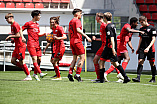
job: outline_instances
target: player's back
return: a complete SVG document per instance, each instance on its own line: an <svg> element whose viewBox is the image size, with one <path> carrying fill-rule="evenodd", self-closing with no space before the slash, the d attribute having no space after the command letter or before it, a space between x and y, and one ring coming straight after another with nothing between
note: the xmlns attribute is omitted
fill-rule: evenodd
<svg viewBox="0 0 157 104"><path fill-rule="evenodd" d="M81 22L79 19L74 18L69 22L69 26L70 38L73 39L77 39L81 41L82 41L82 35L77 32L77 28L80 28L82 31L82 27Z"/></svg>

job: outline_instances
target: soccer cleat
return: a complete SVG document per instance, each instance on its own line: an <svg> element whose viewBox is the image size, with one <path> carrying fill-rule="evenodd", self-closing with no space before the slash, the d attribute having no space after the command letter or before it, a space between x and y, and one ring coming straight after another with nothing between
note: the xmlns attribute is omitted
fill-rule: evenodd
<svg viewBox="0 0 157 104"><path fill-rule="evenodd" d="M74 77L78 82L82 82L80 75L79 77L77 76L76 75L75 73Z"/></svg>
<svg viewBox="0 0 157 104"><path fill-rule="evenodd" d="M104 74L104 80L105 82L109 82L107 79L107 74Z"/></svg>
<svg viewBox="0 0 157 104"><path fill-rule="evenodd" d="M53 76L49 78L56 78L58 76L56 75ZM60 72L60 74L61 74L61 73Z"/></svg>
<svg viewBox="0 0 157 104"><path fill-rule="evenodd" d="M117 79L119 80L115 82L119 83L123 83L123 80L122 79Z"/></svg>
<svg viewBox="0 0 157 104"><path fill-rule="evenodd" d="M100 79L93 79L95 80L90 80L93 81L100 81Z"/></svg>
<svg viewBox="0 0 157 104"><path fill-rule="evenodd" d="M157 82L153 79L152 78L149 82L153 83Z"/></svg>
<svg viewBox="0 0 157 104"><path fill-rule="evenodd" d="M40 81L40 80L37 75L36 76L34 73L33 78L35 78L36 81Z"/></svg>
<svg viewBox="0 0 157 104"><path fill-rule="evenodd" d="M61 77L57 77L53 79L50 80L62 80L62 78Z"/></svg>
<svg viewBox="0 0 157 104"><path fill-rule="evenodd" d="M99 80L96 81L92 83L105 83L105 81L102 82Z"/></svg>
<svg viewBox="0 0 157 104"><path fill-rule="evenodd" d="M40 76L40 78L45 78L43 77L47 76L47 73L41 73Z"/></svg>
<svg viewBox="0 0 157 104"><path fill-rule="evenodd" d="M68 77L69 81L75 82L74 81L73 76L69 74L68 73Z"/></svg>
<svg viewBox="0 0 157 104"><path fill-rule="evenodd" d="M130 78L126 78L128 79L124 79L123 83L127 83L131 81Z"/></svg>
<svg viewBox="0 0 157 104"><path fill-rule="evenodd" d="M132 81L135 82L140 82L140 79L138 78L132 78Z"/></svg>
<svg viewBox="0 0 157 104"><path fill-rule="evenodd" d="M120 72L117 76L118 79L120 79L124 80L124 78Z"/></svg>
<svg viewBox="0 0 157 104"><path fill-rule="evenodd" d="M53 76L49 78L56 78L58 76L56 75Z"/></svg>
<svg viewBox="0 0 157 104"><path fill-rule="evenodd" d="M27 77L21 81L29 81L33 79L30 77Z"/></svg>

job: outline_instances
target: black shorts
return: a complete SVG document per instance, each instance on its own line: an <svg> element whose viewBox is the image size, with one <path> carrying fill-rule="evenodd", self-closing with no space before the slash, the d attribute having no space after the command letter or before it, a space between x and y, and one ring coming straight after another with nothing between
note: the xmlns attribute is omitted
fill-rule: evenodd
<svg viewBox="0 0 157 104"><path fill-rule="evenodd" d="M102 58L106 60L110 59L111 62L117 62L118 60L117 54L116 56L113 55L112 50L111 48L105 47L102 53L101 58Z"/></svg>
<svg viewBox="0 0 157 104"><path fill-rule="evenodd" d="M155 60L155 52L149 51L149 52L145 54L144 51L145 50L140 50L139 49L138 54L139 52L138 59L145 59L147 55L147 60Z"/></svg>

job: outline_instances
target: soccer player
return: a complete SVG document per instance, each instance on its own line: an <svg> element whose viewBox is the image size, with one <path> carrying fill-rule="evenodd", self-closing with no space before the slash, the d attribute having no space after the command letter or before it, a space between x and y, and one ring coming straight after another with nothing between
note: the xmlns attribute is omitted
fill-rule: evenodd
<svg viewBox="0 0 157 104"><path fill-rule="evenodd" d="M54 58L52 59L52 63L54 67L57 77L54 79L51 80L62 80L59 69L58 63L62 58L64 54L65 50L64 39L67 39L67 37L64 32L63 27L59 26L59 20L60 16L57 17L51 17L50 20L50 28L52 29L53 33L53 37L55 41L55 45L56 49L53 51L55 51L54 54Z"/></svg>
<svg viewBox="0 0 157 104"><path fill-rule="evenodd" d="M105 14L104 12L104 22L105 20L107 24L106 29L106 45L101 56L99 64L100 66L100 81L95 82L98 83L104 83L104 79L105 65L104 65L106 60L109 59L110 59L111 63L120 71L124 78L124 82L122 83L126 83L130 81L130 77L129 79L128 77L124 71L122 67L118 62L117 51L116 53L117 49L117 43L116 34L116 30L115 25L111 23L112 15L110 12L106 12Z"/></svg>
<svg viewBox="0 0 157 104"><path fill-rule="evenodd" d="M152 79L148 82L152 82L152 83L156 82L155 79L156 71L156 67L154 61L155 63L155 49L154 44L156 39L156 35L157 35L155 28L152 25L148 24L147 19L145 16L141 16L139 19L139 21L142 26L140 29L140 30L145 32L145 34L139 34L140 38L138 48L136 52L138 55L138 62L137 73L137 77L132 79L134 82L140 82L140 78L143 68L143 64L144 62L146 57L147 57L147 61L148 59L151 67L152 77Z"/></svg>
<svg viewBox="0 0 157 104"><path fill-rule="evenodd" d="M22 43L22 38L20 33L21 33L20 29L20 25L14 20L14 17L12 13L8 13L5 17L6 21L10 24L11 24L11 31L12 35L10 35L5 39L6 41L11 38L14 38L15 46L15 48L12 54L11 63L23 69L26 75L26 78L22 80L25 81L32 80L31 75L30 77L30 73L27 66L24 62L25 56L26 45L23 41ZM16 60L18 59L19 61Z"/></svg>
<svg viewBox="0 0 157 104"><path fill-rule="evenodd" d="M25 23L22 27L22 31L25 31L23 30L27 29L28 36L27 47L28 50L32 59L34 67L34 72L33 76L37 81L41 81L40 80L37 75L37 73L39 73L41 78L45 77L48 74L46 73L42 73L40 69L40 65L42 53L41 50L39 43L39 37L47 35L45 34L47 33L41 34L40 35L39 24L36 22L40 20L41 16L40 13L41 15L41 11L37 10L35 10L31 12L31 15L33 19L30 21Z"/></svg>
<svg viewBox="0 0 157 104"><path fill-rule="evenodd" d="M117 53L119 53L118 59L120 63L122 59L123 60L122 65L122 66L124 70L124 72L126 68L130 59L127 48L126 44L128 43L128 44L131 49L133 53L134 51L134 50L131 43L131 40L133 33L139 33L144 34L144 32L142 31L135 30L132 28L136 28L138 25L138 19L136 17L132 17L130 20L130 24L128 23L125 24L122 29L119 36L120 40L118 42L117 40L117 44L119 42L118 46L117 49L118 47ZM105 72L104 77L106 81L107 77L106 76L111 72L114 70L114 66L113 65ZM117 72L119 73L117 76L117 78L121 79L119 80L118 81L118 82L122 82L123 76L122 78L121 73ZM124 61L123 59L124 57Z"/></svg>
<svg viewBox="0 0 157 104"><path fill-rule="evenodd" d="M103 15L104 17L103 13L96 13L96 19L97 23L101 24L100 25L100 31L99 29L100 37L101 38L97 38L94 36L93 35L92 40L101 41L102 41L102 45L101 46L97 52L93 60L94 66L95 66L95 70L97 77L95 80L91 80L94 81L99 81L100 79L99 64L98 62L102 53L104 48L106 44L106 34L105 27L106 29L106 24L103 20Z"/></svg>
<svg viewBox="0 0 157 104"><path fill-rule="evenodd" d="M77 56L81 57L80 58L79 63L78 61L76 73L74 76L74 78L79 82L81 82L82 81L80 76L81 70L82 72L82 68L85 58L85 52L84 47L82 43L82 36L84 36L90 43L91 41L91 40L84 32L83 34L81 22L79 19L81 19L82 14L82 10L80 9L74 9L72 13L74 16L74 17L69 23L69 31L68 35L70 42L70 46L72 50L73 58L72 62L71 63L68 76L69 80L70 81L74 81L73 78L72 73L73 75L73 70L77 60Z"/></svg>

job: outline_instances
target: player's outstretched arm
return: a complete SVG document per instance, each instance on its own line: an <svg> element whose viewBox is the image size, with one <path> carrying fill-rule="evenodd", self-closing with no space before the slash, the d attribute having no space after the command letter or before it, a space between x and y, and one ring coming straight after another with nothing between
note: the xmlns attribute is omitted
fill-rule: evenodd
<svg viewBox="0 0 157 104"><path fill-rule="evenodd" d="M83 36L89 41L87 42L92 42L92 40L84 33L83 32L80 28L77 28L77 32L81 34Z"/></svg>
<svg viewBox="0 0 157 104"><path fill-rule="evenodd" d="M131 33L139 33L144 34L145 32L133 29L127 28L126 29L127 31Z"/></svg>
<svg viewBox="0 0 157 104"><path fill-rule="evenodd" d="M92 40L99 41L101 41L101 38L97 38L94 36L92 36Z"/></svg>
<svg viewBox="0 0 157 104"><path fill-rule="evenodd" d="M20 33L19 32L14 35L9 35L5 40L7 41L11 38L19 38L20 37Z"/></svg>
<svg viewBox="0 0 157 104"><path fill-rule="evenodd" d="M38 35L39 37L46 36L46 33L41 34L40 32Z"/></svg>

